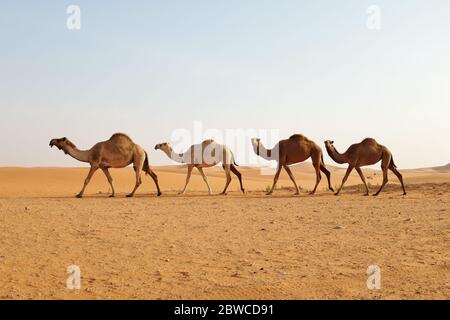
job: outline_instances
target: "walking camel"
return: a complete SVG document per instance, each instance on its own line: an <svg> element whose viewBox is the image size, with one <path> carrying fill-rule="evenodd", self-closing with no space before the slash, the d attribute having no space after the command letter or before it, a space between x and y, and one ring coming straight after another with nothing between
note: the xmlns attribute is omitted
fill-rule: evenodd
<svg viewBox="0 0 450 320"><path fill-rule="evenodd" d="M405 187L404 185L402 176L396 167L391 153L386 146L378 144L373 138L366 138L360 143L351 145L345 153L341 154L338 152L334 146L334 141L325 141L326 150L330 157L336 162L340 164L347 163L349 164L347 171L342 181L341 187L337 190L336 195L339 195L349 175L354 168L355 168L364 184L366 191L365 195L369 195L369 189L362 171L360 167L375 164L381 160L381 166L383 173L383 182L381 186L374 196L378 196L388 181L388 176L387 172L389 168L397 177L402 185L403 195L406 195Z"/></svg>
<svg viewBox="0 0 450 320"><path fill-rule="evenodd" d="M316 174L316 183L314 189L310 193L311 195L315 193L317 187L321 180L320 170L326 175L328 182L328 186L331 191L334 191L331 185L330 176L331 176L330 172L326 169L323 159L323 154L321 149L317 144L301 134L294 134L288 139L279 141L273 149L266 149L262 144L259 138L253 138L252 143L254 151L257 155L267 160L276 160L278 163L276 172L271 190L266 195L271 195L274 190L282 168L286 170L296 189L295 195L299 195L300 192L294 177L288 165L290 165L302 162L311 157Z"/></svg>
<svg viewBox="0 0 450 320"><path fill-rule="evenodd" d="M186 182L181 194L185 194L186 192L193 168L197 168L206 184L208 188L209 195L211 195L212 191L207 178L203 170L203 168L211 167L221 163L226 175L227 180L224 189L221 194L225 196L228 187L231 181L231 176L230 171L234 173L238 178L240 184L241 192L246 193L243 187L241 173L236 168L237 164L235 162L234 157L230 149L224 145L218 143L211 139L203 141L201 144L192 145L185 153L175 153L169 143L160 143L155 146L155 150L161 150L171 159L177 162L187 164L188 168Z"/></svg>
<svg viewBox="0 0 450 320"><path fill-rule="evenodd" d="M115 133L109 140L97 143L91 149L82 151L77 148L68 138L53 139L49 142L50 147L56 146L60 150L74 158L80 161L89 163L91 167L82 189L77 195L78 198L81 198L94 173L100 168L104 173L107 178L112 190L110 197L115 197L115 192L113 184L113 180L108 170L110 168L124 168L133 163L133 165L136 176L136 183L133 191L126 197L133 197L136 191L141 184L141 170L150 175L156 184L158 197L161 193L159 186L157 176L150 168L147 154L142 147L134 143L128 135L121 133Z"/></svg>

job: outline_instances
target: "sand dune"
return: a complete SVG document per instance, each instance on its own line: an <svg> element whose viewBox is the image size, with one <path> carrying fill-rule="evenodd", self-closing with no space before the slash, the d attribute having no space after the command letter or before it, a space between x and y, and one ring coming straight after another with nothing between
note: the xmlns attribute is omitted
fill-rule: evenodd
<svg viewBox="0 0 450 320"><path fill-rule="evenodd" d="M233 179L228 196L207 196L204 182L196 172L192 179L188 196L176 195L183 186L186 174L183 167L155 167L164 196L157 198L152 180L147 176L134 199L123 197L135 185L132 169L111 170L119 197L108 199L109 186L102 172L96 172L83 200L74 198L87 174L88 168L0 168L0 299L56 299L60 298L91 299L180 299L208 298L237 299L341 299L345 298L390 299L395 298L450 299L450 225L449 210L450 173L442 170L404 170L408 194L404 198L394 176L390 176L392 183L379 198L361 196L359 175L353 173L342 196L336 197L326 190L325 178L321 182L317 196L308 196L306 191L314 185L314 174L308 163L295 167L294 173L304 192L299 196L292 196L291 183L286 174L282 173L278 189L272 197L265 196L264 191L274 177L262 174L259 169L241 167L247 194L239 193L237 179ZM382 289L373 291L366 288L367 267L373 264L379 265L382 273ZM81 290L66 289L66 267L75 264L81 268ZM211 168L206 171L214 191L221 192L225 181L222 168ZM366 174L373 189L382 179L379 171L367 169ZM339 184L345 170L331 167L333 185Z"/></svg>
<svg viewBox="0 0 450 320"><path fill-rule="evenodd" d="M450 163L444 166L437 167L433 167L432 169L438 172L448 172L446 173L450 172Z"/></svg>

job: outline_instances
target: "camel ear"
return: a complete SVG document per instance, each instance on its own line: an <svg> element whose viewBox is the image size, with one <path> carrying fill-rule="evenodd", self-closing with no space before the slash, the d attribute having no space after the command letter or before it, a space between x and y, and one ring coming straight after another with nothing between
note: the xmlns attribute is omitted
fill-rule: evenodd
<svg viewBox="0 0 450 320"><path fill-rule="evenodd" d="M63 142L66 142L67 140L66 136L65 138L64 136L62 139Z"/></svg>

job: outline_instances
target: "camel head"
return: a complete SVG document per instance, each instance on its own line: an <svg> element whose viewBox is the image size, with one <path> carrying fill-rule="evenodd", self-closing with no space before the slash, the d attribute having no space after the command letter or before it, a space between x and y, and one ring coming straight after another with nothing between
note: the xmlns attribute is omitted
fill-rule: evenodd
<svg viewBox="0 0 450 320"><path fill-rule="evenodd" d="M60 138L52 139L49 144L50 147L56 146L59 150L63 150L65 154L69 153L67 151L68 148L75 148L75 145L69 140L65 137L64 138Z"/></svg>
<svg viewBox="0 0 450 320"><path fill-rule="evenodd" d="M334 141L333 141L328 140L324 142L327 149L334 149Z"/></svg>
<svg viewBox="0 0 450 320"><path fill-rule="evenodd" d="M155 150L170 151L171 147L170 143L162 143L155 145Z"/></svg>

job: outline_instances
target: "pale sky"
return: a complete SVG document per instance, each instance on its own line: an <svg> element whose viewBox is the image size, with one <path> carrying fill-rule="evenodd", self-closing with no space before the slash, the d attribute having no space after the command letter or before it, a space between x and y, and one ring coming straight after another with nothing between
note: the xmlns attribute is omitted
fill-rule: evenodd
<svg viewBox="0 0 450 320"><path fill-rule="evenodd" d="M0 166L76 166L80 163L47 146L51 138L67 136L81 149L88 149L96 142L108 139L113 132L126 132L149 152L151 164L169 164L164 154L153 150L154 144L170 140L181 129L192 131L196 120L206 129L215 129L223 132L227 129L279 130L279 137L284 138L294 133L304 133L323 147L323 140L334 140L339 152L366 137L373 137L391 149L399 169L442 165L450 162L450 149L448 145L450 110L450 0L417 0L275 1L261 0L201 1L55 1L10 1L2 3L0 14ZM68 30L66 7L76 3L81 9L81 30ZM381 30L375 31L367 28L367 8L374 4L381 8ZM246 161L246 155L237 153L236 158L241 164ZM333 163L326 154L325 162Z"/></svg>

